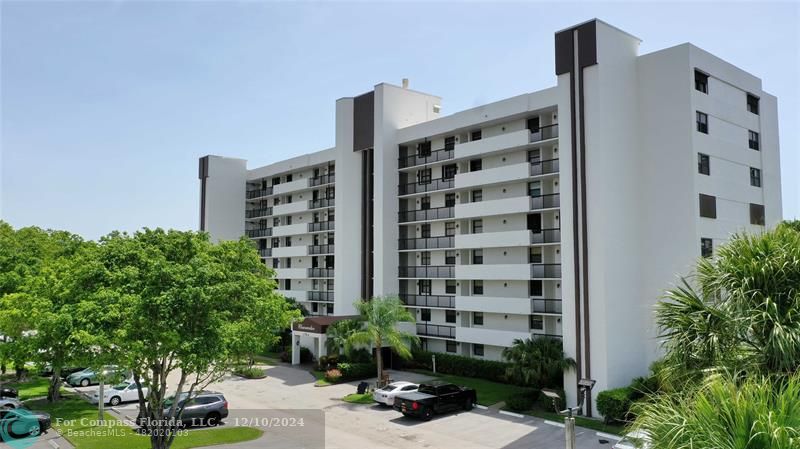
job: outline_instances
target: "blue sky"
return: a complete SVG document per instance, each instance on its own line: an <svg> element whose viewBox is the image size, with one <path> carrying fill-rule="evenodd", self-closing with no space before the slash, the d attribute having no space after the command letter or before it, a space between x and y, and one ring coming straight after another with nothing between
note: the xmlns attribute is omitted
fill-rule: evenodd
<svg viewBox="0 0 800 449"><path fill-rule="evenodd" d="M360 94L382 81L398 84L406 76L414 89L442 96L444 114L553 85L553 32L596 16L643 39L641 54L689 41L764 79L764 89L779 97L784 217L800 217L798 136L799 18L797 3L474 3L393 3L163 2L1 2L2 53L0 63L1 148L0 217L17 226L31 225L67 229L93 239L116 229L130 231L147 226L195 230L198 222L197 158L208 153L246 158L254 166L333 146L335 99Z"/></svg>

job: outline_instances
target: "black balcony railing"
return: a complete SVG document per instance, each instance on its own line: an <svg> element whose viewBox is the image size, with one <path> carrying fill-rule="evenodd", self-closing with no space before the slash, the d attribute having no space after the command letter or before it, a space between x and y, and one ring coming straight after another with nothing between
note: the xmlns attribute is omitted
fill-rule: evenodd
<svg viewBox="0 0 800 449"><path fill-rule="evenodd" d="M530 142L536 142L553 138L558 137L558 124L554 124L552 125L544 126L532 131L530 135Z"/></svg>
<svg viewBox="0 0 800 449"><path fill-rule="evenodd" d="M334 230L335 226L335 221L322 221L320 222L308 223L308 232L314 232Z"/></svg>
<svg viewBox="0 0 800 449"><path fill-rule="evenodd" d="M402 302L409 306L429 307L450 308L455 308L455 296L435 295L421 295L404 293L399 295Z"/></svg>
<svg viewBox="0 0 800 449"><path fill-rule="evenodd" d="M455 338L455 326L446 326L423 323L416 323L416 331L417 335L424 336L430 336L446 338Z"/></svg>
<svg viewBox="0 0 800 449"><path fill-rule="evenodd" d="M267 207L263 208L246 210L246 218L255 218L267 216L272 215L272 207Z"/></svg>
<svg viewBox="0 0 800 449"><path fill-rule="evenodd" d="M259 249L259 253L261 257L271 257L272 255L272 248L262 248L264 249Z"/></svg>
<svg viewBox="0 0 800 449"><path fill-rule="evenodd" d="M439 178L426 181L420 181L399 185L399 195L406 195L440 190L454 187L454 178Z"/></svg>
<svg viewBox="0 0 800 449"><path fill-rule="evenodd" d="M308 205L309 209L321 208L326 207L330 207L334 206L335 200L334 198L320 198L322 199L310 200L308 201Z"/></svg>
<svg viewBox="0 0 800 449"><path fill-rule="evenodd" d="M454 236L436 236L438 237L420 238L413 238L399 239L398 242L400 250L422 249L439 249L454 248Z"/></svg>
<svg viewBox="0 0 800 449"><path fill-rule="evenodd" d="M560 340L564 337L561 335L555 334L537 333L533 333L532 331L531 335L531 339L544 338L551 338Z"/></svg>
<svg viewBox="0 0 800 449"><path fill-rule="evenodd" d="M560 229L544 229L540 230L535 230L531 231L531 244L552 243L556 243L560 242Z"/></svg>
<svg viewBox="0 0 800 449"><path fill-rule="evenodd" d="M308 268L308 277L313 278L330 278L334 276L334 268Z"/></svg>
<svg viewBox="0 0 800 449"><path fill-rule="evenodd" d="M334 291L308 291L308 301L334 301Z"/></svg>
<svg viewBox="0 0 800 449"><path fill-rule="evenodd" d="M252 238L264 237L268 237L272 236L272 228L262 228L260 229L251 229L246 231L247 237Z"/></svg>
<svg viewBox="0 0 800 449"><path fill-rule="evenodd" d="M535 196L531 196L530 206L531 210L543 209L560 207L560 194L556 193L557 194L550 194Z"/></svg>
<svg viewBox="0 0 800 449"><path fill-rule="evenodd" d="M534 176L555 173L559 173L559 159L549 159L551 160L538 161L530 163L530 176Z"/></svg>
<svg viewBox="0 0 800 449"><path fill-rule="evenodd" d="M535 263L530 265L531 267L531 278L561 278L561 264L545 264Z"/></svg>
<svg viewBox="0 0 800 449"><path fill-rule="evenodd" d="M262 189L248 190L246 193L246 199L252 199L267 196L273 194L273 187L267 187Z"/></svg>
<svg viewBox="0 0 800 449"><path fill-rule="evenodd" d="M562 301L559 299L549 299L531 298L531 313L541 313L562 314Z"/></svg>
<svg viewBox="0 0 800 449"><path fill-rule="evenodd" d="M398 160L398 164L399 168L406 168L424 164L447 160L454 158L454 148L445 148L428 153L430 154L424 155L414 154L406 156L401 156Z"/></svg>
<svg viewBox="0 0 800 449"><path fill-rule="evenodd" d="M309 186L312 187L331 183L335 183L335 173L330 173L325 175L321 175L316 177L309 178Z"/></svg>
<svg viewBox="0 0 800 449"><path fill-rule="evenodd" d="M330 254L334 254L334 244L329 244L327 245L308 245L308 255Z"/></svg>
<svg viewBox="0 0 800 449"><path fill-rule="evenodd" d="M399 266L399 278L453 278L455 273L455 266L432 266L425 265L421 266Z"/></svg>
<svg viewBox="0 0 800 449"><path fill-rule="evenodd" d="M453 218L454 214L454 207L437 207L439 208L400 211L398 221L401 223L405 222L426 221L432 220Z"/></svg>

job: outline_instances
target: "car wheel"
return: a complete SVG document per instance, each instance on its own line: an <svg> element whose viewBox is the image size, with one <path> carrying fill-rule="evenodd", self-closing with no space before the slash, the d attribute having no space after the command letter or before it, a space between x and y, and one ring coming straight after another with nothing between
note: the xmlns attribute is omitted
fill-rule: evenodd
<svg viewBox="0 0 800 449"><path fill-rule="evenodd" d="M219 425L220 421L220 417L219 413L213 412L207 415L205 419L205 424L208 426L215 426Z"/></svg>
<svg viewBox="0 0 800 449"><path fill-rule="evenodd" d="M433 415L433 412L431 408L429 407L423 411L423 419L427 421L431 420Z"/></svg>
<svg viewBox="0 0 800 449"><path fill-rule="evenodd" d="M465 401L463 406L464 410L468 410L466 411L472 410L473 406L473 403L472 398L467 398Z"/></svg>
<svg viewBox="0 0 800 449"><path fill-rule="evenodd" d="M7 410L11 410L15 409L15 406L12 404L5 404L2 408L2 409Z"/></svg>
<svg viewBox="0 0 800 449"><path fill-rule="evenodd" d="M121 402L121 398L117 396L113 396L110 400L109 402L111 406L116 406L120 404Z"/></svg>
<svg viewBox="0 0 800 449"><path fill-rule="evenodd" d="M83 378L85 379L81 379L79 383L81 387L86 387L90 385L90 382L88 378Z"/></svg>

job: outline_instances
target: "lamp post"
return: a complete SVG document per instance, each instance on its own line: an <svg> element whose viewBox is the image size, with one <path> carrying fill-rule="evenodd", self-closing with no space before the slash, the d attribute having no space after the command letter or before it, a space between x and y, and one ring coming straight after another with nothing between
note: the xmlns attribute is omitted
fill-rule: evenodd
<svg viewBox="0 0 800 449"><path fill-rule="evenodd" d="M543 388L542 393L553 401L553 406L556 412L560 415L565 416L564 422L565 426L565 449L576 449L575 421L574 414L578 413L582 408L583 404L590 392L596 381L589 379L581 379L579 382L579 396L578 405L564 410L560 410L556 401L562 399L557 392Z"/></svg>

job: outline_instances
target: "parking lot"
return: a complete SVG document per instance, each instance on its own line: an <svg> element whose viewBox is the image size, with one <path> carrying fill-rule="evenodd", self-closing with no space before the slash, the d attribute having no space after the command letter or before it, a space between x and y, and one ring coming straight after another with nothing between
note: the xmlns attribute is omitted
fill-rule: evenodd
<svg viewBox="0 0 800 449"><path fill-rule="evenodd" d="M375 448L408 448L497 449L504 448L551 449L564 447L564 428L537 418L509 416L490 409L481 409L438 416L427 422L406 418L389 407L345 403L340 398L355 392L357 382L315 388L313 375L304 370L284 365L267 368L268 377L260 380L247 380L232 376L208 388L224 393L228 401L231 413L226 425L252 424L262 428L266 434L256 441L224 446L229 449L296 448L317 448L324 418L324 446L329 449ZM597 435L593 430L578 428L577 440L579 449L610 449L611 443L602 444L599 440L610 438ZM293 428L265 427L259 419L248 421L251 417L272 417L303 418L303 426ZM112 410L122 416L136 417L137 404L124 404ZM415 373L392 372L394 380L422 381L426 378ZM78 388L86 394L97 387Z"/></svg>

